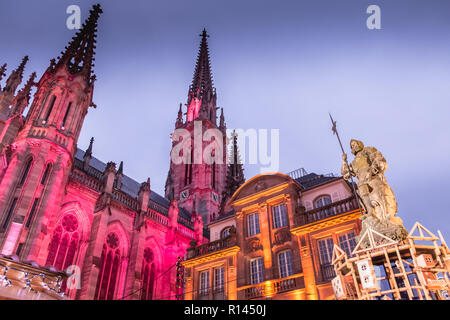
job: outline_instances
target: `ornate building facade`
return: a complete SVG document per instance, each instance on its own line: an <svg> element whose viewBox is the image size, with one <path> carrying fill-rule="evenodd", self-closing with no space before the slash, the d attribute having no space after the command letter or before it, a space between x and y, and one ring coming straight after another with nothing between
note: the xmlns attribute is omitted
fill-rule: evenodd
<svg viewBox="0 0 450 320"><path fill-rule="evenodd" d="M42 273L54 278L61 275L60 270L79 275L68 279L69 283L63 281L61 291L70 299L174 299L179 290L175 285L177 257L183 257L190 242L195 239L200 245L205 241L203 223L199 215L194 215L151 190L150 179L140 184L124 174L123 162L117 168L114 162L103 162L93 156L93 138L85 152L76 146L89 107L96 107L92 102L95 78L93 67L96 41L97 21L103 9L97 4L90 12L90 16L57 59L52 59L49 66L36 84L34 72L22 89L16 92L22 80L28 57L10 74L0 93L0 253L5 261L2 285L14 289L14 270L9 265L19 266L22 261L24 270L42 268ZM207 79L208 71L206 32L203 37L193 85L189 91L189 100L200 105L200 113L193 118L200 118L205 126L215 127L215 92L212 88L211 78ZM192 168L190 172L190 193L198 192L199 207L203 206L203 199L211 196L213 189L219 196L224 188L226 169L217 165L216 182L211 186L204 182L209 168ZM172 174L172 192L178 197L182 183L176 174ZM43 281L29 284L31 292L40 292ZM28 105L33 85L37 88L26 116L22 115ZM190 121L176 124L190 129L193 117L189 116ZM0 79L6 75L6 64L0 68ZM13 298L14 294L2 294L3 298ZM216 202L208 201L207 208ZM173 173L179 168L171 167Z"/></svg>
<svg viewBox="0 0 450 320"><path fill-rule="evenodd" d="M334 298L331 281L335 276L332 260L333 245L336 244L345 249L349 256L356 244L355 237L361 229L360 212L349 184L340 177L309 174L294 178L280 173L259 175L247 181L237 190L229 201L230 211L209 224L211 241L203 245L189 248L184 264L186 281L185 299L256 299L313 300Z"/></svg>
<svg viewBox="0 0 450 320"><path fill-rule="evenodd" d="M98 18L102 12L101 6L95 5L85 23L58 58L53 60L39 80L35 83L36 76L33 72L20 90L28 55L10 74L0 92L0 282L0 299L90 299L94 300L127 299L175 299L181 296L188 300L223 299L290 299L313 300L335 298L331 282L336 276L333 260L333 249L335 244L351 261L361 227L360 212L350 184L341 177L302 172L262 174L245 181L235 133L228 142L223 108L217 107L217 93L213 85L206 30L203 30L192 83L189 87L185 113L180 104L172 136L172 147L164 197L151 189L150 179L140 183L124 174L124 163L104 162L94 157L94 139L84 151L76 145L90 107L96 107L92 100L95 80L93 66ZM184 257L184 289L180 282L179 257ZM0 67L0 80L6 76L6 64ZM33 86L36 91L25 117ZM76 276L61 282L64 272Z"/></svg>

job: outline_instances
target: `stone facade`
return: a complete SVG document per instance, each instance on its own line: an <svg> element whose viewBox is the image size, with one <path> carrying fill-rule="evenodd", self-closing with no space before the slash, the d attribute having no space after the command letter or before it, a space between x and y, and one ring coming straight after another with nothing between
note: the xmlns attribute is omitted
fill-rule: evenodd
<svg viewBox="0 0 450 320"><path fill-rule="evenodd" d="M329 177L311 174L295 179L280 173L259 175L249 180L238 189L230 200L231 212L209 224L212 242L188 250L187 260L183 263L186 269L186 299L288 299L313 300L334 298L331 282L334 272L331 262L333 244L338 244L350 252L355 245L354 237L360 232L360 213L349 186L341 177ZM236 231L226 233L227 228Z"/></svg>
<svg viewBox="0 0 450 320"><path fill-rule="evenodd" d="M122 162L117 170L114 162L105 163L93 157L93 139L85 152L77 148L77 141L89 108L95 106L92 101L95 77L92 70L97 22L102 10L97 4L91 11L88 19L69 44L58 60L53 59L38 82L34 83L35 73L21 91L17 92L28 57L10 75L0 93L0 149L1 153L0 178L0 254L16 260L32 261L35 267L48 267L55 272L65 270L77 277L74 285L64 282L62 288L68 299L174 299L179 292L175 285L177 257L183 257L192 238L201 244L205 241L202 224L191 219L191 213L182 209L169 212L170 201L151 190L150 179L140 184L124 174ZM32 86L37 86L32 103L25 117L21 115L27 106ZM6 65L0 71L2 77L5 73Z"/></svg>

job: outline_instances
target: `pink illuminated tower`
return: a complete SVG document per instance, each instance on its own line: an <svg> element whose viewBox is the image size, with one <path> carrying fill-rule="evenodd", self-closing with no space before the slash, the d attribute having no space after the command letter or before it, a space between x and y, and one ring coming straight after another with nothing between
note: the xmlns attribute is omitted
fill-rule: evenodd
<svg viewBox="0 0 450 320"><path fill-rule="evenodd" d="M177 135L172 135L172 147L170 167L166 183L165 194L167 199L176 199L181 207L188 211L201 216L205 224L209 223L211 219L219 213L222 196L225 189L227 169L226 158L226 125L222 108L218 124L217 117L216 91L213 86L207 40L207 35L205 28L201 35L201 42L193 79L188 91L187 110L184 117L181 103L175 126L175 132L185 131L189 133L190 140L179 139ZM190 150L187 154L174 154L175 146L181 143L188 143ZM184 156L185 161L180 164L174 163L173 156ZM211 155L210 161L205 159Z"/></svg>
<svg viewBox="0 0 450 320"><path fill-rule="evenodd" d="M28 259L44 264L47 257L46 245L43 241L48 231L48 224L59 211L60 205L72 166L73 158L76 151L76 145L88 108L92 105L93 85L95 78L92 74L97 22L101 10L99 6L95 6L86 22L57 60L53 60L37 84L37 90L23 126L12 143L7 167L0 184L0 208L4 208L0 228L1 253L10 254L19 250L20 254ZM6 91L14 92L26 62L27 56L15 73L15 77L7 83ZM11 113L20 115L26 105L18 97ZM28 83L24 93L26 102L32 83Z"/></svg>

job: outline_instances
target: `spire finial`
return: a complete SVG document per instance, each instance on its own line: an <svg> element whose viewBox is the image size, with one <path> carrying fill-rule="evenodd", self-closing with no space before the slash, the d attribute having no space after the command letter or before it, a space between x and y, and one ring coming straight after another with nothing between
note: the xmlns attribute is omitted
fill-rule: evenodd
<svg viewBox="0 0 450 320"><path fill-rule="evenodd" d="M219 127L223 129L224 127L225 129L225 121L223 108L221 108L220 121Z"/></svg>
<svg viewBox="0 0 450 320"><path fill-rule="evenodd" d="M103 12L100 5L96 3L90 11L90 14L87 20L83 23L82 28L78 31L69 44L61 54L56 64L52 63L49 68L53 70L57 67L65 64L71 74L83 73L90 86L95 79L95 75L91 75L92 72L95 50L97 26L97 22L100 14Z"/></svg>
<svg viewBox="0 0 450 320"><path fill-rule="evenodd" d="M205 38L210 36L207 34L207 32L205 28L204 28L203 27L202 34L198 35L200 36L205 39L207 39Z"/></svg>
<svg viewBox="0 0 450 320"><path fill-rule="evenodd" d="M92 156L92 152L93 148L94 137L91 137L89 146L85 153L85 157L88 156Z"/></svg>
<svg viewBox="0 0 450 320"><path fill-rule="evenodd" d="M12 94L14 94L17 88L22 81L23 73L25 66L29 59L29 57L25 55L20 64L16 69L12 71L6 82L6 85L3 91Z"/></svg>
<svg viewBox="0 0 450 320"><path fill-rule="evenodd" d="M23 73L25 66L29 59L28 55L26 55L22 60L21 64L19 66L16 70L16 71L21 78L23 75Z"/></svg>
<svg viewBox="0 0 450 320"><path fill-rule="evenodd" d="M196 64L193 80L190 89L190 95L188 105L193 97L201 99L210 95L210 98L214 94L210 63L208 47L207 37L209 37L205 28L200 36L202 37Z"/></svg>
<svg viewBox="0 0 450 320"><path fill-rule="evenodd" d="M37 85L34 81L36 77L36 72L33 72L25 85L18 93L15 97L12 102L12 113L15 114L19 114L21 115L27 106L28 106L32 87Z"/></svg>
<svg viewBox="0 0 450 320"><path fill-rule="evenodd" d="M3 76L7 75L6 74L5 72L6 70L7 65L5 62L0 68L0 80L2 80Z"/></svg>
<svg viewBox="0 0 450 320"><path fill-rule="evenodd" d="M121 161L119 167L118 171L117 172L118 176L119 174L122 175L123 175L123 161Z"/></svg>

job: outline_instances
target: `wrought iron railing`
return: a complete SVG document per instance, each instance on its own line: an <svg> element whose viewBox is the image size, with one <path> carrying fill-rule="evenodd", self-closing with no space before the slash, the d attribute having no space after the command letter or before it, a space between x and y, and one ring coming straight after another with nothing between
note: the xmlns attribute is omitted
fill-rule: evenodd
<svg viewBox="0 0 450 320"><path fill-rule="evenodd" d="M274 292L275 294L293 290L304 287L304 283L303 278L297 277L294 278L280 279L274 281L273 285L274 287Z"/></svg>
<svg viewBox="0 0 450 320"><path fill-rule="evenodd" d="M304 288L304 282L302 274L296 274L291 276L280 279L273 279L268 282L264 282L248 286L238 289L240 292L238 299L252 299L275 295L290 291L299 289Z"/></svg>
<svg viewBox="0 0 450 320"><path fill-rule="evenodd" d="M358 205L354 196L338 201L322 207L307 211L298 215L298 224L301 225L307 224L335 216L340 214L358 209Z"/></svg>
<svg viewBox="0 0 450 320"><path fill-rule="evenodd" d="M211 253L219 251L224 249L229 248L237 244L236 237L235 235L230 235L228 237L214 241L195 247L191 247L187 249L186 259L191 259Z"/></svg>

